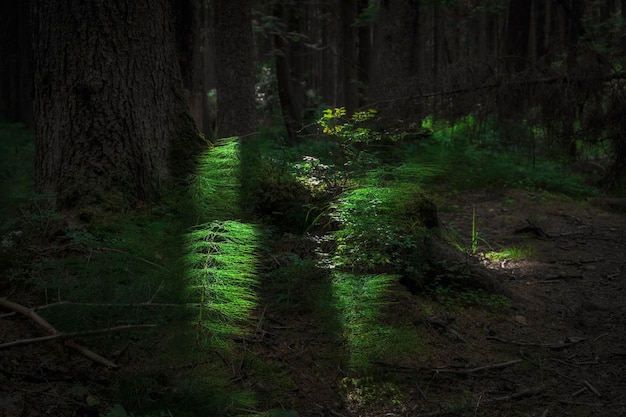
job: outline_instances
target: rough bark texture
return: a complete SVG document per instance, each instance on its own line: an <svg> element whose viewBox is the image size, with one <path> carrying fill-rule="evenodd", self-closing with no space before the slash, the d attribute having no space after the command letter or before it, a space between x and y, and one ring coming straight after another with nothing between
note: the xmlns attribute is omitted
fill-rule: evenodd
<svg viewBox="0 0 626 417"><path fill-rule="evenodd" d="M216 32L216 66L217 90L217 137L224 137L248 135L256 131L257 127L255 96L255 84L253 54L254 48L250 4L249 0L238 0L234 1L215 1Z"/></svg>
<svg viewBox="0 0 626 417"><path fill-rule="evenodd" d="M37 0L34 4L35 41L36 183L39 192L51 193L54 206L61 209L89 205L100 205L109 208L122 208L139 200L148 200L157 196L161 188L175 176L182 176L192 168L192 157L202 145L189 113L183 92L176 43L174 15L168 0L106 0L52 2Z"/></svg>
<svg viewBox="0 0 626 417"><path fill-rule="evenodd" d="M4 2L0 16L0 117L12 121L21 122L29 125L33 125L32 88L32 52L31 29L28 14L30 0L12 1Z"/></svg>

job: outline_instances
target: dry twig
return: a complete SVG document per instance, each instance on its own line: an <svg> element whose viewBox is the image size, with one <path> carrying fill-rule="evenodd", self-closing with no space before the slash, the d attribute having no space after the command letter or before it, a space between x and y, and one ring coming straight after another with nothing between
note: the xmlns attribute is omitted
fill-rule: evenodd
<svg viewBox="0 0 626 417"><path fill-rule="evenodd" d="M157 327L153 324L135 325L127 325L101 329L70 333L63 333L59 332L48 322L32 310L18 303L11 302L5 298L0 298L0 306L26 316L40 327L46 331L49 335L35 338L23 339L5 343L0 345L0 349L15 346L41 342L62 338L66 338L74 336L94 334L130 328L151 327ZM118 365L77 343L72 340L66 340L64 344L68 347L73 349L82 355L95 362L108 367L117 368Z"/></svg>

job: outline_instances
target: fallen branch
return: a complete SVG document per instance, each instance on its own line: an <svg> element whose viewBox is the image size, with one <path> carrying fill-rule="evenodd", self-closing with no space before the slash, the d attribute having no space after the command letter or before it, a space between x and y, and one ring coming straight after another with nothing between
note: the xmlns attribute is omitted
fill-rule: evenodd
<svg viewBox="0 0 626 417"><path fill-rule="evenodd" d="M500 369L522 362L521 358L509 361L495 364L482 366L474 368L462 370L450 369L445 368L439 369L431 369L431 371L441 373L468 374L474 373L486 370Z"/></svg>
<svg viewBox="0 0 626 417"><path fill-rule="evenodd" d="M535 343L521 342L509 340L494 336L487 336L486 338L489 340L495 340L504 343L514 344L520 346L532 346L548 348L556 350L560 349L564 349L572 346L587 339L585 338L579 338L573 339L569 342L561 342L545 344Z"/></svg>
<svg viewBox="0 0 626 417"><path fill-rule="evenodd" d="M532 396L538 394L545 390L545 385L539 385L539 386L519 391L509 395L495 398L486 400L482 402L483 404L488 403L509 401L512 400Z"/></svg>
<svg viewBox="0 0 626 417"><path fill-rule="evenodd" d="M114 327L110 328L70 333L60 333L47 321L32 310L22 305L15 303L4 298L0 298L0 306L26 316L49 334L48 336L26 339L0 344L0 349L15 346L41 342L62 338L83 335L107 332L124 329L142 327L155 327L156 325L149 324L143 325L127 325ZM108 367L115 368L119 366L103 357L80 345L71 340L65 342L66 346L75 350L82 355L95 362Z"/></svg>
<svg viewBox="0 0 626 417"><path fill-rule="evenodd" d="M523 361L520 359L488 365L467 369L436 368L414 367L402 366L404 365L391 364L383 362L377 362L377 364L387 367L396 369L403 372L414 371L429 371L436 374L441 373L459 374L463 375L470 374L487 370L499 369L514 365Z"/></svg>
<svg viewBox="0 0 626 417"><path fill-rule="evenodd" d="M480 402L480 404L487 404L499 402L504 402L518 399L535 395L545 390L544 384L539 386L535 387L516 392L512 394L500 397L485 400ZM428 413L418 414L417 417L432 417L446 415L450 414L453 415L458 415L459 412L464 410L468 408L467 406L462 406L449 409L446 409Z"/></svg>
<svg viewBox="0 0 626 417"><path fill-rule="evenodd" d="M84 347L76 343L72 340L66 340L64 344L66 346L76 350L78 352L89 359L97 363L99 363L110 368L117 368L120 366L113 362Z"/></svg>
<svg viewBox="0 0 626 417"><path fill-rule="evenodd" d="M40 327L50 334L54 334L58 333L54 327L44 319L32 310L26 307L16 303L10 301L5 298L0 298L0 307L4 307L15 312L23 315L27 317Z"/></svg>
<svg viewBox="0 0 626 417"><path fill-rule="evenodd" d="M139 256L135 256L130 253L129 252L113 248L101 247L97 248L97 250L99 250L113 252L129 255L150 265L154 266L167 272L171 272L170 270L163 266Z"/></svg>
<svg viewBox="0 0 626 417"><path fill-rule="evenodd" d="M173 307L193 307L193 304L186 304L164 303L154 303L150 301L138 303L88 303L80 302L64 301L60 301L60 302L48 304L40 306L34 307L32 310L36 311L54 307L66 305L77 306L104 307Z"/></svg>
<svg viewBox="0 0 626 417"><path fill-rule="evenodd" d="M60 306L76 306L99 307L127 307L131 308L148 307L181 307L186 308L197 307L197 305L192 303L186 304L164 303L154 303L150 301L138 303L90 303L66 301L57 302L34 307L29 309L24 307L26 310L37 311ZM15 311L14 311L0 315L0 318L10 317L18 313Z"/></svg>
<svg viewBox="0 0 626 417"><path fill-rule="evenodd" d="M16 346L43 342L63 338L68 338L78 336L91 335L126 329L137 328L156 327L156 324L141 324L139 325L125 325L107 328L93 330L65 333L61 333L55 330L55 333L47 336L16 340L16 341L0 344L0 349Z"/></svg>
<svg viewBox="0 0 626 417"><path fill-rule="evenodd" d="M596 396L601 397L602 397L602 394L587 380L582 380L583 384L593 392Z"/></svg>

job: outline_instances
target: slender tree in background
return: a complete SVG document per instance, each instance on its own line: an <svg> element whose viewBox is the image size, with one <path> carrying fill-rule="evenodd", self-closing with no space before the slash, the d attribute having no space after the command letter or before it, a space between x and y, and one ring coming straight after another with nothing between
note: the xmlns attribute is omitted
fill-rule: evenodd
<svg viewBox="0 0 626 417"><path fill-rule="evenodd" d="M241 136L256 132L257 128L256 105L255 101L254 50L250 0L223 1L214 1L216 29L216 68L217 90L217 115L216 128L218 137Z"/></svg>
<svg viewBox="0 0 626 417"><path fill-rule="evenodd" d="M294 36L303 36L298 34L300 24L299 11L295 9L296 5L277 2L274 9L274 13L277 18L276 26L273 32L275 68L279 102L287 133L290 142L295 143L297 134L303 123L303 105L304 97L301 80L302 74L302 56L304 52L301 41L290 41L289 35Z"/></svg>
<svg viewBox="0 0 626 417"><path fill-rule="evenodd" d="M210 139L213 135L210 104L208 100L208 92L215 87L214 52L212 33L214 29L213 14L208 0L186 0L176 3L177 7L175 11L176 23L177 46L185 91L188 101L191 114L199 131Z"/></svg>
<svg viewBox="0 0 626 417"><path fill-rule="evenodd" d="M203 145L190 115L182 89L181 73L176 45L175 17L169 0L106 0L53 2L34 0L33 11L35 38L36 185L39 192L52 193L55 207L60 209L94 205L122 208L139 200L149 200L158 196L163 186L192 169L193 157Z"/></svg>
<svg viewBox="0 0 626 417"><path fill-rule="evenodd" d="M419 16L419 5L417 1L409 0L385 0L380 6L373 60L373 68L370 80L370 96L373 105L379 108L383 115L397 119L413 117L417 114L411 104L411 96L415 86L415 82L419 76L417 47Z"/></svg>

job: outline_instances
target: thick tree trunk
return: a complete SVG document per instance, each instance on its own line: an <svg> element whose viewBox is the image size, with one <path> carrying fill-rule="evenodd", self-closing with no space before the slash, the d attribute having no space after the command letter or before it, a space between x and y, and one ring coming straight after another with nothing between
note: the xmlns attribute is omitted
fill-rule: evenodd
<svg viewBox="0 0 626 417"><path fill-rule="evenodd" d="M243 136L256 132L257 128L257 123L255 97L255 82L253 56L254 45L252 27L250 0L225 1L214 1L216 28L216 67L217 89L217 137Z"/></svg>
<svg viewBox="0 0 626 417"><path fill-rule="evenodd" d="M31 29L29 18L29 6L30 0L5 2L0 17L0 118L32 125L34 121L32 101L33 97L32 84L32 75L33 71Z"/></svg>
<svg viewBox="0 0 626 417"><path fill-rule="evenodd" d="M175 20L168 0L104 0L53 2L35 0L33 10L36 34L35 40L36 184L38 192L51 193L53 204L58 209L75 208L86 205L97 205L112 209L123 209L139 200L152 200L173 177L183 175L192 169L192 157L203 146L189 113L183 92L174 29Z"/></svg>

